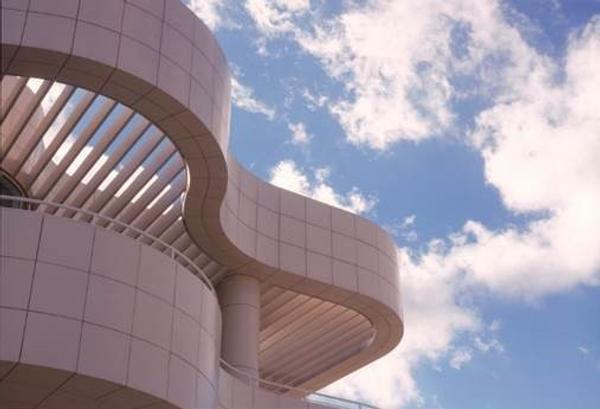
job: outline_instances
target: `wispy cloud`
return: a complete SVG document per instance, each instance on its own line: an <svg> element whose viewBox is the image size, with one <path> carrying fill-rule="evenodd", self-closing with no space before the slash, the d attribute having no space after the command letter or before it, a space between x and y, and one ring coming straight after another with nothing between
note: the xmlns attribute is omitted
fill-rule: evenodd
<svg viewBox="0 0 600 409"><path fill-rule="evenodd" d="M317 110L318 108L322 108L328 102L328 97L322 94L318 95L306 88L302 90L302 97L307 104L307 108L313 111Z"/></svg>
<svg viewBox="0 0 600 409"><path fill-rule="evenodd" d="M471 361L472 357L472 352L468 349L459 349L453 353L449 361L449 366L456 370L459 370L466 364Z"/></svg>
<svg viewBox="0 0 600 409"><path fill-rule="evenodd" d="M504 353L504 347L498 339L494 338L488 339L484 339L478 336L474 340L474 344L476 348L480 351L485 353L489 352Z"/></svg>
<svg viewBox="0 0 600 409"><path fill-rule="evenodd" d="M334 18L326 17L310 9L305 1L297 2L250 0L246 2L246 10L266 39L288 36L317 59L331 78L343 84L346 90L345 96L331 101L328 106L330 111L343 127L350 142L383 150L399 140L416 141L447 133L448 128L455 124L456 113L454 107L456 100L471 94L490 90L500 98L513 92L511 87L497 86L507 72L514 76L525 75L532 56L527 47L513 47L515 43L524 44L518 31L505 21L503 9L496 0L456 0L441 2L433 0L422 1L417 4L406 2L376 2L349 4L342 14ZM455 78L469 78L468 86L460 86ZM488 66L491 59L503 62L503 66Z"/></svg>
<svg viewBox="0 0 600 409"><path fill-rule="evenodd" d="M253 19L258 29L265 35L269 37L273 37L281 33L292 31L296 28L294 18L305 14L310 8L310 0L245 0L245 7L248 13Z"/></svg>
<svg viewBox="0 0 600 409"><path fill-rule="evenodd" d="M289 129L292 133L292 137L291 142L296 145L301 146L307 146L312 138L312 136L307 131L305 125L301 121L296 123L289 123L288 126Z"/></svg>
<svg viewBox="0 0 600 409"><path fill-rule="evenodd" d="M358 188L354 187L349 192L341 193L335 190L328 180L330 172L329 168L318 168L312 172L308 172L300 167L292 160L283 160L276 164L270 171L270 182L275 185L348 211L359 214L366 213L372 210L378 200L373 196L363 194Z"/></svg>
<svg viewBox="0 0 600 409"><path fill-rule="evenodd" d="M416 219L416 215L412 214L399 221L395 221L391 223L384 224L383 227L386 231L398 239L410 243L418 241L418 232L414 227Z"/></svg>
<svg viewBox="0 0 600 409"><path fill-rule="evenodd" d="M590 353L590 349L588 347L582 346L580 346L577 348L582 354L587 355Z"/></svg>
<svg viewBox="0 0 600 409"><path fill-rule="evenodd" d="M252 88L241 83L235 76L232 80L232 102L239 108L248 112L260 114L266 116L269 120L273 120L275 116L275 109L270 106L256 97Z"/></svg>
<svg viewBox="0 0 600 409"><path fill-rule="evenodd" d="M207 26L214 30L224 24L225 20L225 10L227 6L227 1L221 0L182 0Z"/></svg>

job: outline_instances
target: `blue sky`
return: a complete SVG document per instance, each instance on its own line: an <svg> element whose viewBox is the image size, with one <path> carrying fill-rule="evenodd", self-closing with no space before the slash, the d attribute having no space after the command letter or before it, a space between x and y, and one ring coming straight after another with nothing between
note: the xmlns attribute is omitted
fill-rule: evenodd
<svg viewBox="0 0 600 409"><path fill-rule="evenodd" d="M406 324L406 339L388 356L326 389L330 392L369 401L392 408L599 408L600 400L600 123L600 2L596 0L470 0L424 1L191 0L190 7L214 29L235 74L231 146L243 164L265 179L292 190L362 214L387 228L395 236L401 264Z"/></svg>

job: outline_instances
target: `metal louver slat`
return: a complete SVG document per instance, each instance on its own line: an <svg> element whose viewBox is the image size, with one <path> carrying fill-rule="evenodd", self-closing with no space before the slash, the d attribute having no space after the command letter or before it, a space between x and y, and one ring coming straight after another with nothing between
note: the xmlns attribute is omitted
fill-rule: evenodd
<svg viewBox="0 0 600 409"><path fill-rule="evenodd" d="M63 107L48 129L40 139L31 153L26 157L17 173L16 179L27 189L33 184L37 177L55 155L57 150L72 131L77 124L79 120L94 100L94 94L88 92L78 88L68 102Z"/></svg>
<svg viewBox="0 0 600 409"><path fill-rule="evenodd" d="M128 132L122 131L126 136L122 138L118 138L109 145L95 162L94 164L87 172L80 183L75 188L66 199L70 204L81 207L84 202L91 205L98 196L97 194L101 192L99 188L101 184L111 172L117 172L115 166L124 155L128 152L147 126L143 121L136 127ZM114 144L116 144L115 149L110 149Z"/></svg>
<svg viewBox="0 0 600 409"><path fill-rule="evenodd" d="M52 82L34 79L30 79L25 87L22 88L15 102L2 121L0 125L2 130L2 158L10 150L13 144L21 132L27 125L30 119L36 110L39 102L42 100L52 85Z"/></svg>
<svg viewBox="0 0 600 409"><path fill-rule="evenodd" d="M99 185L93 196L87 199L82 206L101 213L103 209L108 203L136 171L147 158L152 151L157 148L163 139L162 134L155 129L150 129L143 133L126 154L119 161L103 179Z"/></svg>
<svg viewBox="0 0 600 409"><path fill-rule="evenodd" d="M82 118L56 151L46 166L38 175L30 188L30 194L35 197L50 199L47 195L64 174L66 170L71 164L75 157L86 144L100 125L104 119L116 105L114 101L104 98L98 99L97 97L84 114Z"/></svg>
<svg viewBox="0 0 600 409"><path fill-rule="evenodd" d="M0 83L0 93L1 97L0 112L0 124L1 126L7 113L11 109L22 89L26 86L27 78L23 77L7 76L3 76Z"/></svg>
<svg viewBox="0 0 600 409"><path fill-rule="evenodd" d="M8 172L12 174L17 174L22 164L30 154L35 147L37 142L52 124L59 113L63 103L70 97L74 90L71 86L58 86L54 83L46 95L35 110L31 118L23 128L10 149L6 153L3 159L3 168ZM45 109L42 105L48 105Z"/></svg>

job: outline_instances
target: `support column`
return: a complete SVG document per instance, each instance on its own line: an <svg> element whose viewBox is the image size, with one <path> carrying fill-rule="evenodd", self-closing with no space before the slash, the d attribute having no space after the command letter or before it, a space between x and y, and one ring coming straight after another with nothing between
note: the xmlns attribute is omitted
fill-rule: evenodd
<svg viewBox="0 0 600 409"><path fill-rule="evenodd" d="M222 313L222 343L221 352L223 359L236 368L251 375L258 377L258 357L260 313L260 284L256 278L244 275L232 275L226 277L219 285L217 290Z"/></svg>

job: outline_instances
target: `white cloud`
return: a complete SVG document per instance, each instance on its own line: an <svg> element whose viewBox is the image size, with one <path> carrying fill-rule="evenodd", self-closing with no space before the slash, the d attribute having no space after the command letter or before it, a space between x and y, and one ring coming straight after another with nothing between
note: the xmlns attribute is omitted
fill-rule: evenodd
<svg viewBox="0 0 600 409"><path fill-rule="evenodd" d="M338 193L334 189L328 182L328 178L330 172L328 168L321 168L317 169L310 175L304 170L298 167L294 161L290 160L282 160L270 170L270 182L275 185L348 211L359 214L367 213L376 205L376 198L362 193L355 187L345 193Z"/></svg>
<svg viewBox="0 0 600 409"><path fill-rule="evenodd" d="M270 183L280 187L306 196L310 196L311 187L307 176L299 169L297 167L294 161L290 160L284 160L279 162L276 166L271 169L270 174Z"/></svg>
<svg viewBox="0 0 600 409"><path fill-rule="evenodd" d="M582 346L580 346L577 348L582 354L587 355L590 353L590 349L586 347Z"/></svg>
<svg viewBox="0 0 600 409"><path fill-rule="evenodd" d="M572 36L566 56L566 76L564 82L556 84L546 66L536 67L522 84L518 99L496 105L481 114L472 137L475 145L482 151L487 181L497 188L508 208L521 213L542 211L545 217L529 223L522 230L512 226L495 232L476 222L469 221L455 237L454 243L447 251L425 255L438 262L439 268L463 271L467 279L501 295L530 299L569 289L581 284L600 285L600 212L600 168L596 160L600 155L600 115L596 109L600 101L600 18L596 18L578 35Z"/></svg>
<svg viewBox="0 0 600 409"><path fill-rule="evenodd" d="M400 230L399 234L401 238L407 242L413 242L417 241L418 235L417 231L413 228L416 219L416 215L412 214L406 217L405 217L400 226Z"/></svg>
<svg viewBox="0 0 600 409"><path fill-rule="evenodd" d="M494 320L490 323L489 328L489 330L493 332L494 332L498 331L501 327L501 324L499 320Z"/></svg>
<svg viewBox="0 0 600 409"><path fill-rule="evenodd" d="M271 107L264 102L256 98L254 94L254 90L248 86L243 84L237 79L234 77L232 80L232 102L240 109L253 113L261 114L265 116L270 120L273 120L275 115L275 109Z"/></svg>
<svg viewBox="0 0 600 409"><path fill-rule="evenodd" d="M319 108L323 107L327 103L328 99L325 95L317 95L308 89L306 88L302 90L302 96L307 104L307 108L313 111L317 110Z"/></svg>
<svg viewBox="0 0 600 409"><path fill-rule="evenodd" d="M407 227L414 225L416 219L416 215L415 214L411 214L411 215L405 217L402 223L402 227L406 228Z"/></svg>
<svg viewBox="0 0 600 409"><path fill-rule="evenodd" d="M452 355L449 361L449 365L455 370L459 370L466 364L471 361L472 357L472 352L468 349L457 349Z"/></svg>
<svg viewBox="0 0 600 409"><path fill-rule="evenodd" d="M532 54L517 30L505 22L503 8L496 0L468 0L404 2L378 1L363 3L348 3L342 15L332 18L309 8L306 1L296 7L288 7L277 1L247 0L246 9L255 22L259 31L268 39L288 34L306 51L318 59L329 76L343 84L347 92L345 97L333 101L327 106L345 130L349 142L382 150L398 140L420 140L445 133L454 125L455 112L452 104L457 99L468 97L476 92L487 92L500 98L510 96L513 89L497 86L506 75L517 78L526 74L536 55ZM464 78L469 78L468 85L461 86L453 80L460 77L465 84Z"/></svg>
<svg viewBox="0 0 600 409"><path fill-rule="evenodd" d="M280 33L291 31L295 29L294 17L301 16L310 9L310 0L246 0L245 5L246 10L253 19L259 30L268 37L272 37Z"/></svg>
<svg viewBox="0 0 600 409"><path fill-rule="evenodd" d="M480 351L485 353L490 352L503 353L505 349L501 342L497 338L493 338L486 340L481 337L477 336L474 340L474 346Z"/></svg>
<svg viewBox="0 0 600 409"><path fill-rule="evenodd" d="M183 0L194 13L212 30L217 29L223 22L223 14L224 0Z"/></svg>
<svg viewBox="0 0 600 409"><path fill-rule="evenodd" d="M292 133L292 143L296 145L303 146L308 145L312 137L306 130L305 123L299 122L297 123L288 123L288 127Z"/></svg>
<svg viewBox="0 0 600 409"><path fill-rule="evenodd" d="M404 241L405 242L416 242L418 239L418 232L414 227L416 219L416 215L412 214L405 217L400 221L394 221L390 223L385 224L382 226L387 232L395 237Z"/></svg>

